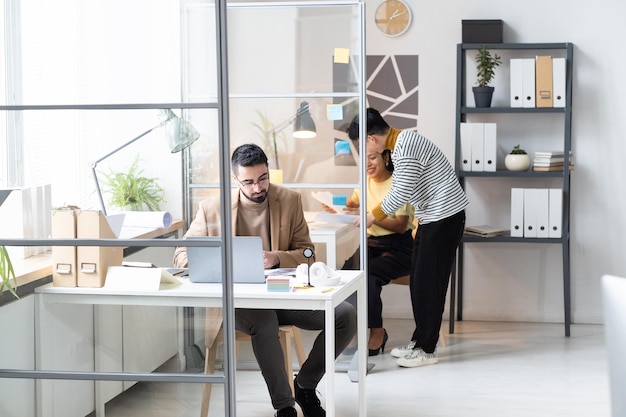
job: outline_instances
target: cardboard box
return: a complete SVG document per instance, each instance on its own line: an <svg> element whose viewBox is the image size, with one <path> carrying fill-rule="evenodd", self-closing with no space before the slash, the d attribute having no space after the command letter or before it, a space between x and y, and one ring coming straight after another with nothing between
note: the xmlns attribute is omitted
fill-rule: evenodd
<svg viewBox="0 0 626 417"><path fill-rule="evenodd" d="M52 251L53 285L63 287L77 287L77 250L75 246L53 246ZM51 235L53 239L76 238L77 224L77 215L78 211L70 208L62 208L64 209L52 210L51 215Z"/></svg>
<svg viewBox="0 0 626 417"><path fill-rule="evenodd" d="M503 43L503 20L462 20L462 43Z"/></svg>
<svg viewBox="0 0 626 417"><path fill-rule="evenodd" d="M122 265L123 257L123 247L111 247L79 246L77 249L77 283L78 287L102 287L105 282L107 271L109 266L118 266ZM77 238L96 239L115 239L117 237L110 227L106 217L100 210L96 211L81 211L78 216L77 221Z"/></svg>

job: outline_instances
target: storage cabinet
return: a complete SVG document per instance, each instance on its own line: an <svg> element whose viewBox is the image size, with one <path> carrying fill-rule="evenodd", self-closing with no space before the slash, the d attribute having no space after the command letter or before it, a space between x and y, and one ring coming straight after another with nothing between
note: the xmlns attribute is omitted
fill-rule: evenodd
<svg viewBox="0 0 626 417"><path fill-rule="evenodd" d="M457 49L457 64L455 169L462 187L467 190L470 181L477 182L486 179L495 179L513 184L527 184L528 188L543 187L549 182L562 190L562 237L533 238L513 237L509 234L487 238L464 235L458 250L456 267L453 272L451 288L451 319L456 306L456 320L463 320L464 252L467 244L503 244L512 243L561 245L562 251L562 269L565 336L570 336L571 311L570 292L569 212L571 173L569 169L571 154L572 82L573 56L573 43L510 44L498 43L483 46L502 56L502 64L496 71L496 91L500 96L494 96L493 108L474 108L471 96L473 57L483 44L458 44ZM564 107L510 107L509 58L533 58L540 55L565 58L565 88L566 94ZM498 128L497 139L500 153L497 159L497 168L494 172L464 170L462 157L461 126L465 122L495 122ZM564 150L563 170L550 172L524 171L508 171L504 166L504 155L519 141L532 157L532 151ZM558 141L547 142L533 127L541 133L541 129L550 130L549 135ZM479 204L478 197L488 206L488 196L470 197L470 204ZM503 149L500 142L509 141L510 148ZM451 320L451 333L455 329ZM468 225L473 221L468 215ZM546 123L546 118L550 118L550 123Z"/></svg>

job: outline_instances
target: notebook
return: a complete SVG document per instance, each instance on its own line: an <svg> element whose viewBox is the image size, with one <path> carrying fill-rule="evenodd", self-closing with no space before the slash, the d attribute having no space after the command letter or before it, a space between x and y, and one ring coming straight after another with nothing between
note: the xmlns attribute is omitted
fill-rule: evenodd
<svg viewBox="0 0 626 417"><path fill-rule="evenodd" d="M260 237L256 236L237 236L232 238L233 258L233 279L235 283L265 283L262 241ZM221 247L187 247L189 281L196 283L222 283L223 271L221 259ZM204 237L187 237L191 240L213 240L216 238Z"/></svg>

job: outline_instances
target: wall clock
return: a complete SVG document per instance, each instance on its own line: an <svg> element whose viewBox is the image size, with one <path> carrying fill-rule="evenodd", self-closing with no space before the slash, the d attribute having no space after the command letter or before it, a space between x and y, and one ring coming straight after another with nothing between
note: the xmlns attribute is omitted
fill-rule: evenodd
<svg viewBox="0 0 626 417"><path fill-rule="evenodd" d="M375 22L377 27L384 35L392 37L400 36L409 28L412 21L412 16L411 11L407 3L402 0L384 0L377 8L375 14Z"/></svg>

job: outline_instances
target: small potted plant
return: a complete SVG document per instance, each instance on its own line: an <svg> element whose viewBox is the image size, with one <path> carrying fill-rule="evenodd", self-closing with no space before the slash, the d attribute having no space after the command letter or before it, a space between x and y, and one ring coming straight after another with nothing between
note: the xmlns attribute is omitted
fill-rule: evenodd
<svg viewBox="0 0 626 417"><path fill-rule="evenodd" d="M519 144L513 147L513 149L505 158L505 165L508 170L513 171L524 171L529 169L531 165L531 161L530 157L524 149L521 149Z"/></svg>
<svg viewBox="0 0 626 417"><path fill-rule="evenodd" d="M159 203L165 201L164 190L158 183L158 179L142 176L143 170L139 168L139 158L137 155L127 172L115 172L111 171L107 174L104 174L105 178L103 186L104 191L111 194L110 204L123 210L136 211L159 211Z"/></svg>
<svg viewBox="0 0 626 417"><path fill-rule="evenodd" d="M0 297L2 296L2 292L6 290L10 292L14 297L19 298L16 292L16 278L12 263L10 259L9 254L5 246L0 246Z"/></svg>
<svg viewBox="0 0 626 417"><path fill-rule="evenodd" d="M472 88L476 107L481 108L487 108L491 106L491 103L494 89L495 88L489 85L492 80L495 76L495 68L501 64L501 57L494 53L493 56L486 46L479 49L475 60L477 64L477 83L478 85Z"/></svg>

